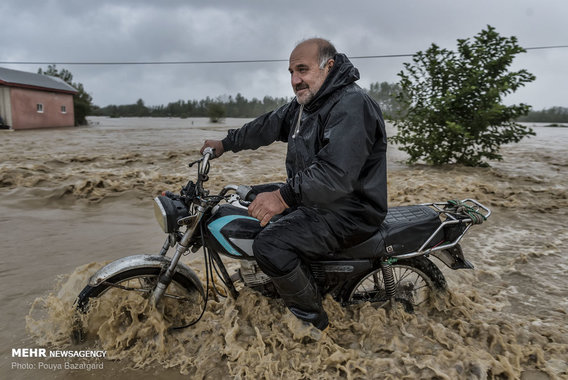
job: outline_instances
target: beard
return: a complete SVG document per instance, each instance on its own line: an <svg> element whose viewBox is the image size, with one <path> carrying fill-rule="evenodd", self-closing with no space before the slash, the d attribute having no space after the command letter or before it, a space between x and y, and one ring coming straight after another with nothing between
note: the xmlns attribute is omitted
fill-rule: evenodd
<svg viewBox="0 0 568 380"><path fill-rule="evenodd" d="M307 92L301 96L296 96L296 98L297 102L301 105L306 105L310 103L313 99L315 95L315 94L310 91Z"/></svg>
<svg viewBox="0 0 568 380"><path fill-rule="evenodd" d="M296 98L297 102L302 105L306 105L310 103L314 98L323 84L327 76L327 72L323 69L320 69L317 77L312 79L309 84L303 81L295 86L293 88ZM298 93L301 92L301 94Z"/></svg>
<svg viewBox="0 0 568 380"><path fill-rule="evenodd" d="M306 105L312 101L315 95L315 91L314 93L307 85L303 84L297 86L295 90L296 98L297 102L301 105ZM298 95L298 92L302 90L304 90L301 95Z"/></svg>

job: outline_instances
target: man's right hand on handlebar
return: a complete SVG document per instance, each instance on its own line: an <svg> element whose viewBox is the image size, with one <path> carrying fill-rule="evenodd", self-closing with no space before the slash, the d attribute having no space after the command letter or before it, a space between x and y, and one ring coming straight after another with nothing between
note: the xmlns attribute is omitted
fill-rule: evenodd
<svg viewBox="0 0 568 380"><path fill-rule="evenodd" d="M216 158L221 156L224 152L222 141L218 140L205 140L204 144L200 150L200 153L203 154L205 149L205 148L209 147L213 149L214 151L215 156L211 158Z"/></svg>

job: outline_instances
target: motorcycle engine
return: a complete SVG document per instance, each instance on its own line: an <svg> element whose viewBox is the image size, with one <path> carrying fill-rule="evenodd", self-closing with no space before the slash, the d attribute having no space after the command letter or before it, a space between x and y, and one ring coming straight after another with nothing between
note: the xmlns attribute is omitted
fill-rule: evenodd
<svg viewBox="0 0 568 380"><path fill-rule="evenodd" d="M241 264L239 271L240 278L241 278L246 286L255 290L258 291L265 296L273 298L279 296L269 276L266 275L260 268L256 262L243 260L240 264Z"/></svg>

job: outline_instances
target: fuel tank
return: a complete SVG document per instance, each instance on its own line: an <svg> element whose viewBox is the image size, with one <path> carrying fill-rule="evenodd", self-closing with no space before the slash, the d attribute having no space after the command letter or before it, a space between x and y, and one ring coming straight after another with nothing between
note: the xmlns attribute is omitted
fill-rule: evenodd
<svg viewBox="0 0 568 380"><path fill-rule="evenodd" d="M236 259L254 259L252 248L253 242L256 236L262 229L258 220L249 216L246 210L229 204L225 204L220 206L206 222L207 230L206 238L210 246L218 252Z"/></svg>

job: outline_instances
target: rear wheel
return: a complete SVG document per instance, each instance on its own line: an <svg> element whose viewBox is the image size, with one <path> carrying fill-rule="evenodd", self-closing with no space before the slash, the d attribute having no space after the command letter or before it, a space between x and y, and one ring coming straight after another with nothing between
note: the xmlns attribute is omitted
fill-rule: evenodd
<svg viewBox="0 0 568 380"><path fill-rule="evenodd" d="M418 257L413 259L399 260L391 265L394 280L395 290L395 300L402 303L406 310L411 312L422 305L430 298L433 293L446 289L446 282L444 276L437 266L425 257ZM382 270L379 268L361 277L361 278L345 288L343 295L344 302L348 304L356 304L366 302L377 303L382 304L390 300L385 289L385 282Z"/></svg>
<svg viewBox="0 0 568 380"><path fill-rule="evenodd" d="M123 305L139 302L144 302L149 299L157 283L162 267L145 267L131 269L112 276L96 287L86 286L79 295L77 301L77 308L83 312L87 312L95 299L100 299L97 306L103 310L109 308L121 308L125 325L134 317L139 319L145 316L133 316L131 311ZM203 289L198 288L195 283L178 272L173 276L173 280L168 287L157 308L162 312L165 321L172 328L177 328L185 326L193 322L199 317L204 306L204 294Z"/></svg>

